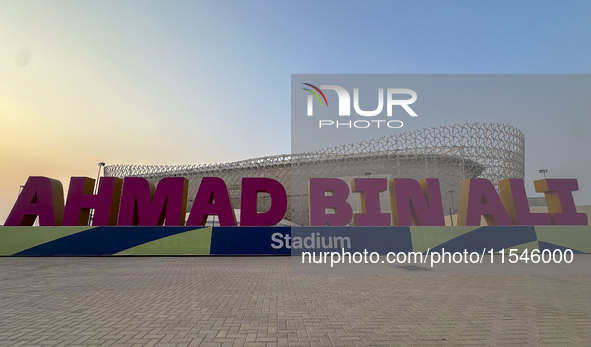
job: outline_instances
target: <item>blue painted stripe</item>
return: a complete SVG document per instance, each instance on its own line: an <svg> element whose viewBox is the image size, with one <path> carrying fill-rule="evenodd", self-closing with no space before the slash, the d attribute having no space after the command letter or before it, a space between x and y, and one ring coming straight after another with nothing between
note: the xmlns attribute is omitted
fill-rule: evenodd
<svg viewBox="0 0 591 347"><path fill-rule="evenodd" d="M390 252L412 251L412 242L409 227L359 227L355 228L339 227L218 227L212 229L210 255L276 255L299 254L303 251L341 251L341 248L324 249L315 242L314 246L296 249L287 247L287 239L291 240L289 245L293 245L294 238L298 237L309 245L312 238L317 239L322 238L328 243L328 238L342 238L346 237L350 239L351 248L345 250L351 252L361 252L365 250L382 254ZM271 245L279 246L271 239L275 233L281 234L276 239L283 240L281 248L275 248Z"/></svg>
<svg viewBox="0 0 591 347"><path fill-rule="evenodd" d="M585 253L583 252L575 249L562 246L542 241L538 241L540 251L547 249L553 252L553 251L557 249L563 251L568 250L566 249L571 249L573 253L581 254Z"/></svg>
<svg viewBox="0 0 591 347"><path fill-rule="evenodd" d="M111 255L136 246L162 238L191 230L198 229L198 227L139 227L97 227L45 243L25 250L15 254L15 256L96 256Z"/></svg>
<svg viewBox="0 0 591 347"><path fill-rule="evenodd" d="M275 249L271 246L272 242L271 237L274 233L291 234L292 227L214 227L212 230L212 235L210 251L210 255L275 255L290 254L290 249L284 248Z"/></svg>
<svg viewBox="0 0 591 347"><path fill-rule="evenodd" d="M300 254L304 252L342 251L341 247L345 247L346 252L376 252L379 254L386 254L390 252L409 252L413 251L411 235L409 227L328 227L316 227L292 228L291 239L292 237L292 244L297 236L304 242L304 248L296 249L292 248L292 254ZM338 239L342 240L339 242L335 241ZM349 244L351 248L346 248ZM347 241L343 242L344 237Z"/></svg>

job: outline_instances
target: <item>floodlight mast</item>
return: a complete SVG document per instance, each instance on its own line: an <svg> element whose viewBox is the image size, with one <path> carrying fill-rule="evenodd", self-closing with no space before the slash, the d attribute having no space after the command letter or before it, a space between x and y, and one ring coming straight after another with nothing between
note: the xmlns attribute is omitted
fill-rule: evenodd
<svg viewBox="0 0 591 347"><path fill-rule="evenodd" d="M539 173L542 173L544 175L544 179L546 179L546 173L549 171L546 169L541 169L540 168Z"/></svg>
<svg viewBox="0 0 591 347"><path fill-rule="evenodd" d="M99 162L98 165L98 169L97 178L95 182L93 193L94 194L96 195L98 191L99 181L101 169L105 167L105 162ZM94 214L94 208L91 212L88 223L88 226L91 226Z"/></svg>

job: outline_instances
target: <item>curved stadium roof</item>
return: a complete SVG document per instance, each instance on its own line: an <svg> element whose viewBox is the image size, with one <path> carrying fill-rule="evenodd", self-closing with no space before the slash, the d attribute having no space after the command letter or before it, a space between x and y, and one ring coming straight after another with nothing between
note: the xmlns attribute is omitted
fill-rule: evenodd
<svg viewBox="0 0 591 347"><path fill-rule="evenodd" d="M196 165L109 165L104 168L105 176L127 177L139 176L156 181L165 177L180 176L190 178L189 196L194 196L202 177L210 176L223 178L228 185L234 207L239 206L239 190L242 177L269 177L281 181L290 196L287 218L304 225L307 218L307 202L304 203L307 192L307 181L309 177L363 177L370 167L373 175L386 175L390 177L409 177L419 179L429 177L439 177L443 193L452 190L459 192L459 184L464 178L481 177L489 179L496 185L498 181L507 178L524 178L525 138L520 130L510 125L493 123L475 123L450 125L421 129L370 140L295 154L286 154L248 159L234 162ZM448 197L444 194L444 207L457 205L457 197ZM260 197L259 206L263 211L271 202Z"/></svg>

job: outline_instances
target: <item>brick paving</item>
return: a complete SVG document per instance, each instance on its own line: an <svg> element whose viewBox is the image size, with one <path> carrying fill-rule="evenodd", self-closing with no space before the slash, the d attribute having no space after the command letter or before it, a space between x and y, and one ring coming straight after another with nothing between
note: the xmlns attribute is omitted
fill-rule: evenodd
<svg viewBox="0 0 591 347"><path fill-rule="evenodd" d="M409 273L377 275L292 274L288 257L247 257L147 258L0 258L0 346L293 346L513 346L518 345L591 346L591 276L575 275L442 275Z"/></svg>

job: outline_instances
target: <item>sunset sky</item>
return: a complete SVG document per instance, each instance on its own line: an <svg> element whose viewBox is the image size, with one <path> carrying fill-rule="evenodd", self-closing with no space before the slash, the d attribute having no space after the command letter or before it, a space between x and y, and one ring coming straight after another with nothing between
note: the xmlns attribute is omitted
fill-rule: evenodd
<svg viewBox="0 0 591 347"><path fill-rule="evenodd" d="M0 0L0 224L5 220L27 176L41 175L61 180L66 191L70 175L96 177L98 161L113 164L194 164L223 162L290 152L290 77L297 73L591 73L591 20L591 2L565 1L453 1L449 2L427 1L314 2L308 1L12 1ZM577 137L567 144L556 143L544 163L540 156L526 163L528 173L542 167L572 175L582 181L591 181L589 164L577 166L576 162L590 163L591 142L586 135L591 122L576 119L567 125ZM578 197L578 203L591 204L590 190ZM564 153L576 145L576 161ZM591 190L591 182L583 185Z"/></svg>

